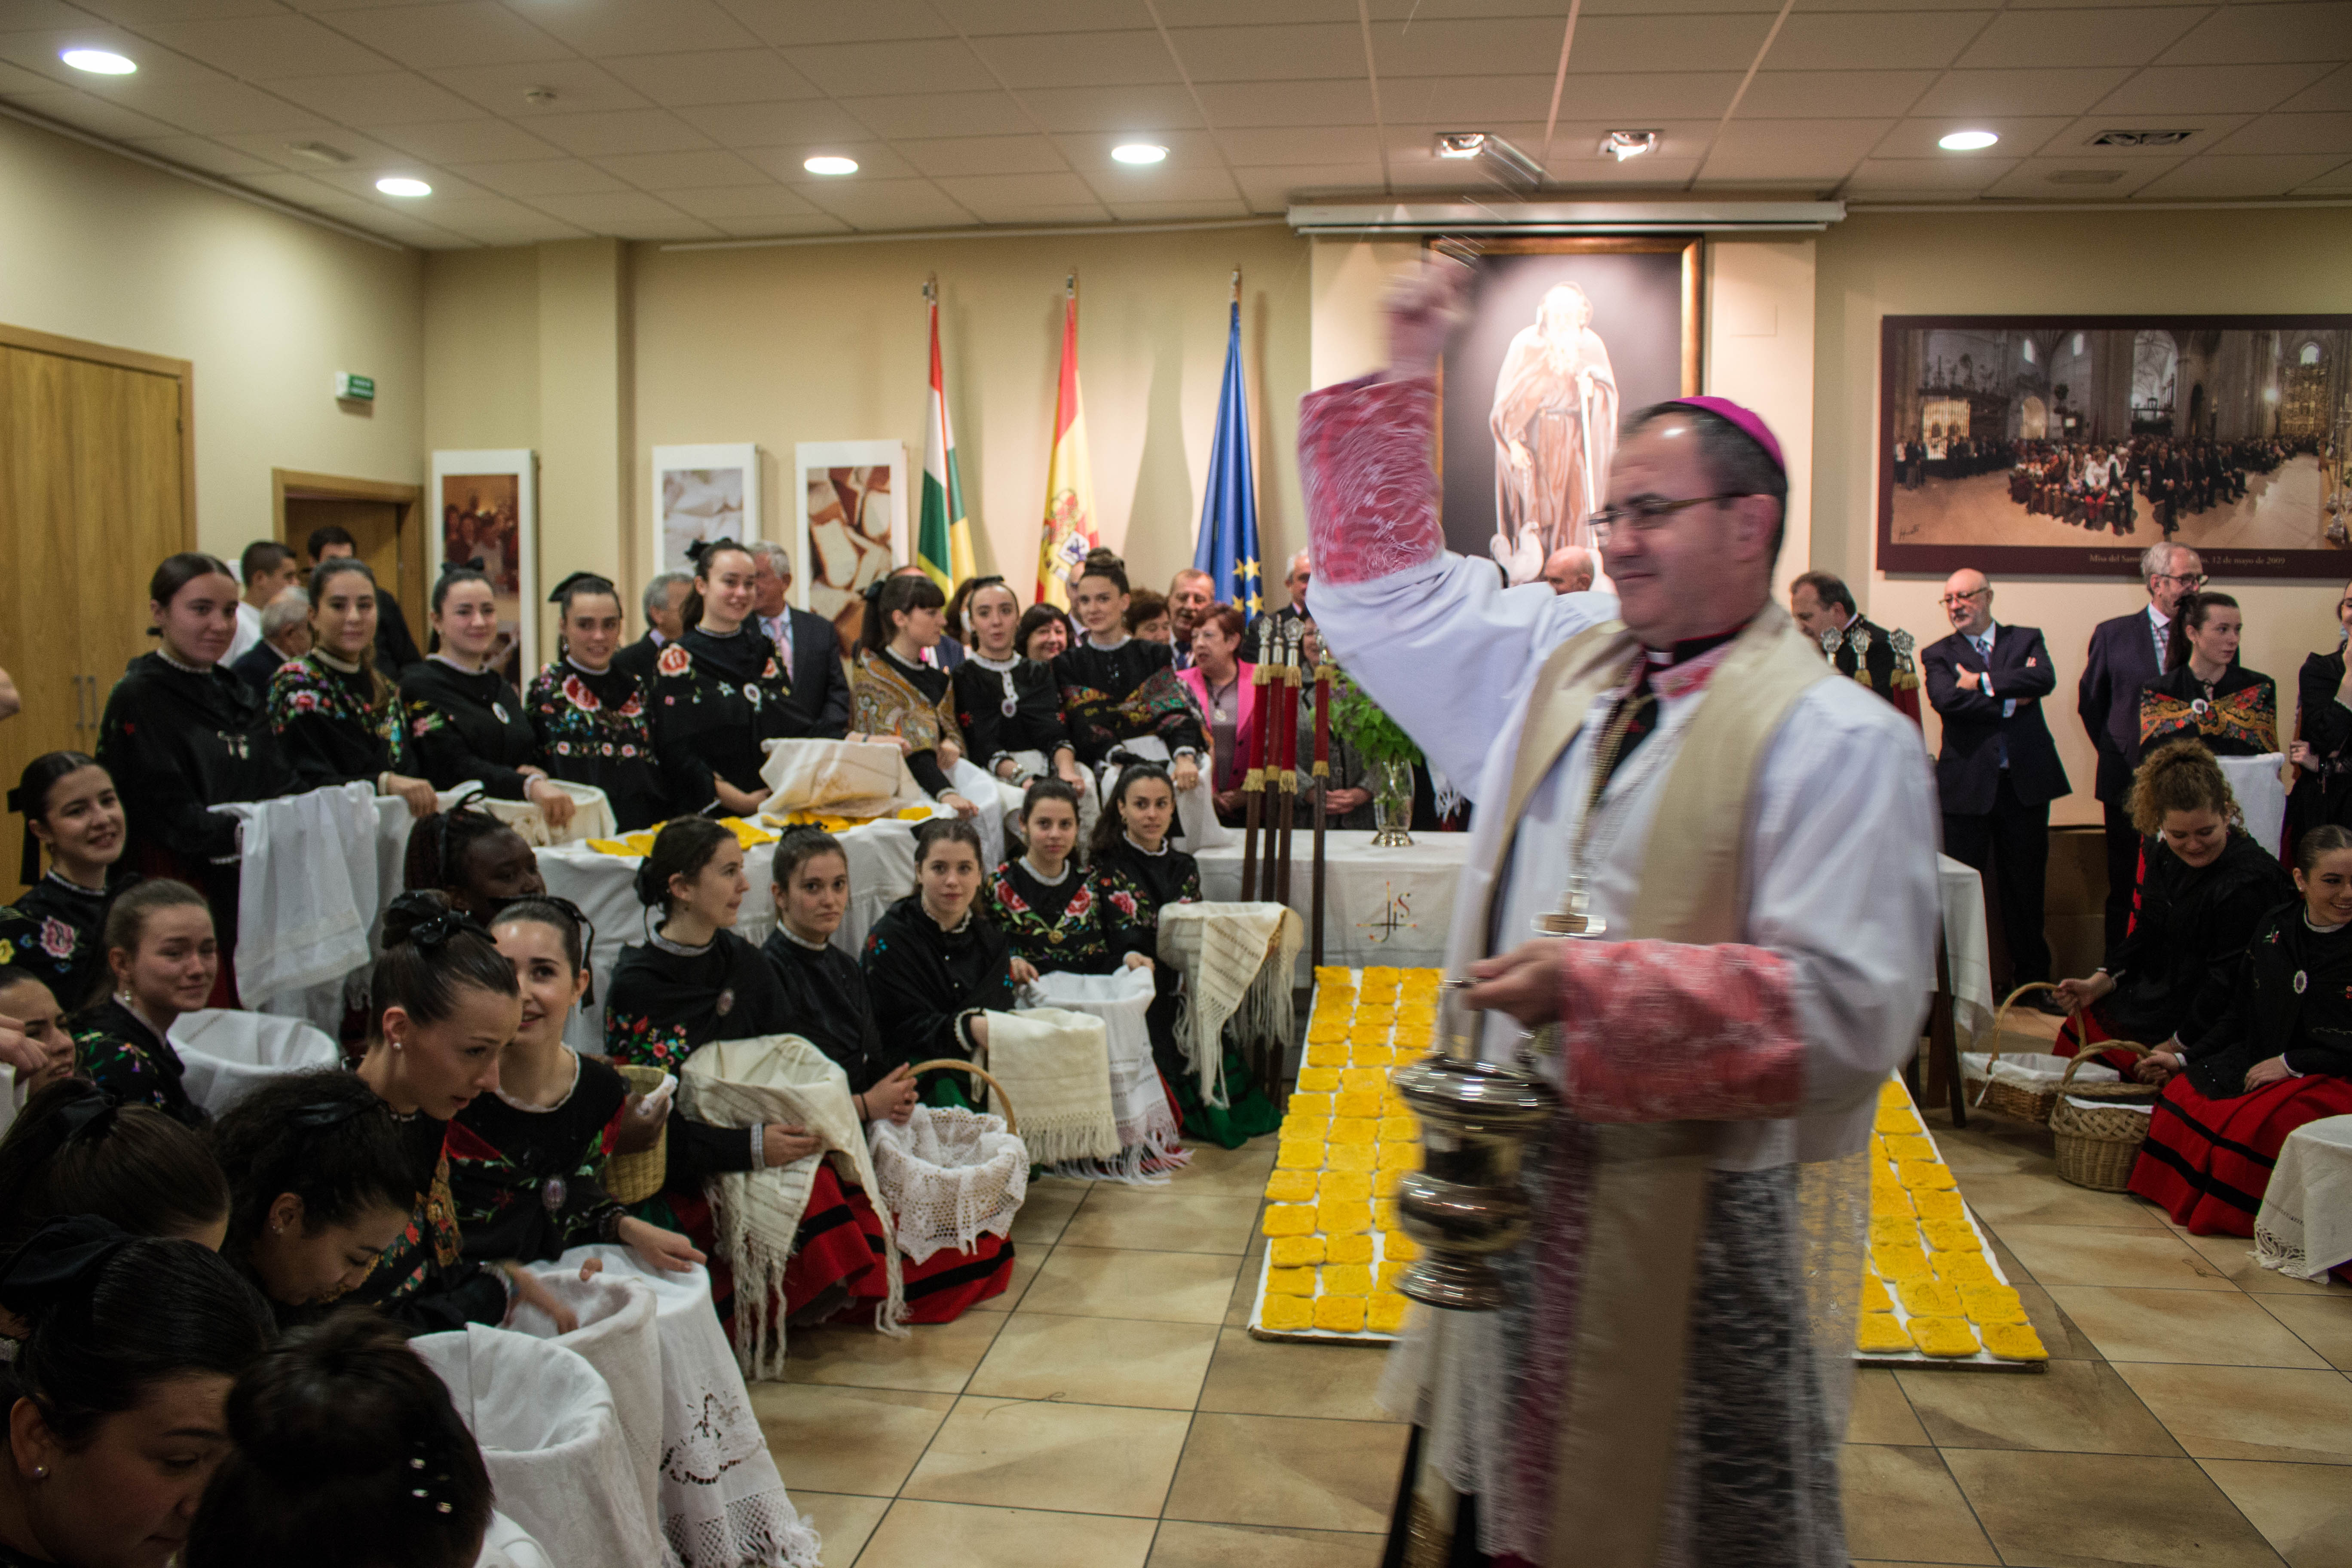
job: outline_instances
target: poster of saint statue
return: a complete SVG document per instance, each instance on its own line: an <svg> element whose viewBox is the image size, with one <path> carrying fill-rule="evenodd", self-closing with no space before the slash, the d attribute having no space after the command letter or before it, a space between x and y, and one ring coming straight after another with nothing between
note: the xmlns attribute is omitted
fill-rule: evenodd
<svg viewBox="0 0 2352 1568"><path fill-rule="evenodd" d="M1513 584L1537 580L1549 553L1567 546L1591 547L1589 518L1606 504L1607 478L1622 417L1649 404L1697 391L1697 289L1699 241L1678 237L1617 239L1568 238L1478 242L1471 320L1451 342L1444 363L1441 453L1444 521L1450 548L1496 560Z"/></svg>

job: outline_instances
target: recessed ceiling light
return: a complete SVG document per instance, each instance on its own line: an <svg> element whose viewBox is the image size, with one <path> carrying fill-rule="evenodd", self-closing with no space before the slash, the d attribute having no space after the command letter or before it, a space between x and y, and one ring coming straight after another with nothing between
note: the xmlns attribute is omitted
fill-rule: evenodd
<svg viewBox="0 0 2352 1568"><path fill-rule="evenodd" d="M430 195L432 188L427 183L412 177L397 176L387 176L375 181L376 187L382 194L403 198L416 198Z"/></svg>
<svg viewBox="0 0 2352 1568"><path fill-rule="evenodd" d="M1987 131L1969 130L1948 133L1939 139L1938 145L1945 150L1956 152L1972 152L1990 148L1999 142L1998 134Z"/></svg>
<svg viewBox="0 0 2352 1568"><path fill-rule="evenodd" d="M133 74L138 68L134 62L122 55L106 50L91 48L72 48L62 51L60 58L68 65L79 70L94 74L117 76Z"/></svg>
<svg viewBox="0 0 2352 1568"><path fill-rule="evenodd" d="M1658 143L1660 134L1655 131L1611 131L1604 139L1600 150L1621 162L1654 151Z"/></svg>
<svg viewBox="0 0 2352 1568"><path fill-rule="evenodd" d="M1155 164L1164 161L1168 154L1168 148L1156 144L1137 142L1122 144L1114 148L1111 154L1114 159L1123 163L1137 165Z"/></svg>
<svg viewBox="0 0 2352 1568"><path fill-rule="evenodd" d="M1486 134L1481 132L1440 132L1437 137L1436 153L1441 159L1458 160L1475 159L1482 154L1486 142Z"/></svg>
<svg viewBox="0 0 2352 1568"><path fill-rule="evenodd" d="M854 159L836 155L814 155L804 160L803 167L810 173L825 176L841 176L856 173L859 166Z"/></svg>

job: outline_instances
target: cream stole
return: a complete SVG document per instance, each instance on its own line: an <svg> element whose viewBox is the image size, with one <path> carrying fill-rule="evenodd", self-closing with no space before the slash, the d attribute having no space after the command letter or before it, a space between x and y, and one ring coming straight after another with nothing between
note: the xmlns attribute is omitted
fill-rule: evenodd
<svg viewBox="0 0 2352 1568"><path fill-rule="evenodd" d="M1716 1128L1708 1122L1586 1125L1594 1152L1568 1398L1555 1449L1550 1556L1586 1568L1646 1568L1659 1560L1675 1464L1691 1298ZM1709 681L1667 772L1626 936L1703 945L1738 941L1746 898L1742 855L1753 782L1766 749L1801 694L1832 671L1784 610L1769 603L1739 635ZM1554 650L1539 671L1513 769L1504 820L1517 825L1530 795L1577 736L1592 704L1618 688L1639 646L1620 622L1591 628ZM1499 845L1478 930L1492 930L1492 893L1515 844L1515 825Z"/></svg>

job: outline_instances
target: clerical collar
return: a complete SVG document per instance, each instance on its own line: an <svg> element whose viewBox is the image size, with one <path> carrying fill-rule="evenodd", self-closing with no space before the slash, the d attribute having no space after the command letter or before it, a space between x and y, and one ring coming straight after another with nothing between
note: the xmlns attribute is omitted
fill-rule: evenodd
<svg viewBox="0 0 2352 1568"><path fill-rule="evenodd" d="M1137 841L1131 835L1122 830L1122 837L1127 844L1139 853L1156 858L1166 855L1168 851L1167 841L1163 838L1161 847L1158 849L1147 848Z"/></svg>
<svg viewBox="0 0 2352 1568"><path fill-rule="evenodd" d="M1087 635L1087 641L1089 646L1100 651L1115 651L1133 639L1129 635L1122 633L1116 642L1104 643L1090 631Z"/></svg>
<svg viewBox="0 0 2352 1568"><path fill-rule="evenodd" d="M101 897L107 892L103 885L95 888L85 886L68 878L53 867L47 874L46 879L55 882L68 890L88 897Z"/></svg>
<svg viewBox="0 0 2352 1568"><path fill-rule="evenodd" d="M211 668L188 664L175 658L165 648L160 647L154 650L158 658L172 668L185 673L199 676L211 674Z"/></svg>
<svg viewBox="0 0 2352 1568"><path fill-rule="evenodd" d="M708 952L716 940L715 934L711 941L698 945L688 945L673 941L656 931L650 935L651 943L660 951L680 957L697 957Z"/></svg>
<svg viewBox="0 0 2352 1568"><path fill-rule="evenodd" d="M1041 885L1048 887L1060 887L1069 877L1072 870L1072 861L1066 859L1059 873L1049 876L1041 871L1024 852L1022 858L1022 865L1030 876Z"/></svg>
<svg viewBox="0 0 2352 1568"><path fill-rule="evenodd" d="M982 668L1000 675L1011 673L1016 669L1022 659L1017 651L1012 656L1003 659L995 659L979 652L974 648L968 647L966 660Z"/></svg>
<svg viewBox="0 0 2352 1568"><path fill-rule="evenodd" d="M311 653L326 668L346 675L354 675L359 673L363 666L357 660L344 660L320 648L314 648Z"/></svg>
<svg viewBox="0 0 2352 1568"><path fill-rule="evenodd" d="M610 671L610 661L604 668L593 668L583 664L573 656L568 653L565 656L565 662L581 674L592 676L600 676Z"/></svg>
<svg viewBox="0 0 2352 1568"><path fill-rule="evenodd" d="M776 931L795 945L806 951L820 952L829 950L831 944L828 941L808 939L802 936L790 925L789 921L780 919L775 927Z"/></svg>
<svg viewBox="0 0 2352 1568"><path fill-rule="evenodd" d="M1668 649L1645 648L1646 657L1654 669L1669 668L1689 662L1735 640L1745 628L1746 622L1724 632L1711 636L1679 640Z"/></svg>
<svg viewBox="0 0 2352 1568"><path fill-rule="evenodd" d="M477 676L484 672L488 668L487 664L469 667L445 652L436 651L428 656L432 659L468 676Z"/></svg>

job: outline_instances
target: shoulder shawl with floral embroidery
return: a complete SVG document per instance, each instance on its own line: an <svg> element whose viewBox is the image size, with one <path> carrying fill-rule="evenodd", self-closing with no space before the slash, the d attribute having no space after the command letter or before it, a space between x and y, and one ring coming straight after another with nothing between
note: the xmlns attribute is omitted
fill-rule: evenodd
<svg viewBox="0 0 2352 1568"><path fill-rule="evenodd" d="M2173 739L2195 739L2221 756L2252 756L2278 751L2275 686L2269 678L2237 667L2230 668L2209 690L2186 664L2143 686L2140 693L2139 723L2142 752Z"/></svg>
<svg viewBox="0 0 2352 1568"><path fill-rule="evenodd" d="M617 828L626 834L664 821L669 812L664 779L655 755L648 693L642 680L615 662L601 672L587 671L563 658L540 671L525 698L525 706L551 777L603 789L610 801Z"/></svg>
<svg viewBox="0 0 2352 1568"><path fill-rule="evenodd" d="M1068 862L1059 884L1045 884L1018 857L997 868L984 890L987 916L1004 932L1014 955L1029 962L1042 973L1108 973L1115 960L1104 915L1105 902L1082 866Z"/></svg>
<svg viewBox="0 0 2352 1568"><path fill-rule="evenodd" d="M269 721L303 791L362 781L373 784L383 772L410 772L404 710L396 688L366 667L348 673L325 664L316 652L281 666L273 675L267 700Z"/></svg>
<svg viewBox="0 0 2352 1568"><path fill-rule="evenodd" d="M748 793L764 788L760 773L765 741L797 734L785 698L791 693L789 675L767 637L752 626L721 636L696 626L664 647L657 657L653 689L653 735L665 769L671 808L681 813L704 812L717 804L716 780Z"/></svg>
<svg viewBox="0 0 2352 1568"><path fill-rule="evenodd" d="M897 736L907 742L908 770L925 791L936 797L952 787L936 761L939 745L951 742L963 751L964 740L956 718L951 677L928 666L908 667L885 652L860 651L852 674L849 729L854 732Z"/></svg>

